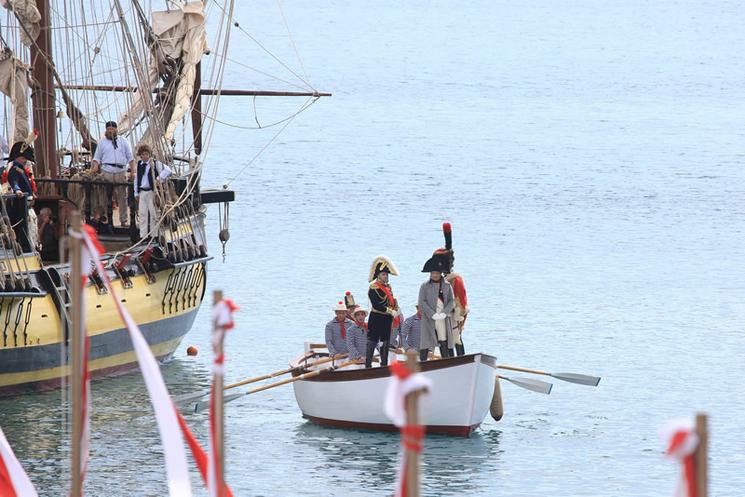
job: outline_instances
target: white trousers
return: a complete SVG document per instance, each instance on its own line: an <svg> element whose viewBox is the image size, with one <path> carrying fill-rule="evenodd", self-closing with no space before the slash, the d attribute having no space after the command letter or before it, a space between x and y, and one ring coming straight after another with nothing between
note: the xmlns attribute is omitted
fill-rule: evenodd
<svg viewBox="0 0 745 497"><path fill-rule="evenodd" d="M139 191L138 222L139 234L141 238L148 236L154 236L157 234L149 232L156 226L158 219L157 211L155 205L155 195L153 191Z"/></svg>
<svg viewBox="0 0 745 497"><path fill-rule="evenodd" d="M40 250L40 247L38 237L38 220L37 216L33 207L29 206L28 211L27 223L29 241L31 245L31 250Z"/></svg>
<svg viewBox="0 0 745 497"><path fill-rule="evenodd" d="M447 329L445 319L440 320L436 320L434 321L437 338L438 341L447 341ZM444 304L442 300L438 298L436 309L437 314L443 313L444 308Z"/></svg>

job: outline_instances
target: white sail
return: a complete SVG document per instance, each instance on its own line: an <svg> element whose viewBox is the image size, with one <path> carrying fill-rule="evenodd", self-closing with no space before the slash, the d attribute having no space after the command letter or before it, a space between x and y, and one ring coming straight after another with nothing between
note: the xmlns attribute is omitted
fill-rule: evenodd
<svg viewBox="0 0 745 497"><path fill-rule="evenodd" d="M183 117L191 106L191 100L194 90L194 83L196 72L196 64L201 60L202 56L208 49L206 40L204 6L203 2L192 2L184 5L182 9L171 11L178 13L181 17L177 25L168 30L168 34L172 34L172 45L165 50L171 51L170 57L180 57L182 61L181 73L178 86L173 113L165 131L165 139L171 140L178 123ZM165 37L166 32L159 34L162 41ZM157 27L155 31L158 34Z"/></svg>
<svg viewBox="0 0 745 497"><path fill-rule="evenodd" d="M181 59L182 63L178 86L174 101L174 109L170 119L166 126L164 135L167 140L172 139L176 126L191 106L191 98L194 92L195 68L202 56L207 50L204 7L203 2L191 2L167 11L152 12L152 29L158 40L157 50L170 59L176 60ZM122 114L119 119L120 132L132 129L145 108L144 98L150 98L150 92L139 92L131 107ZM156 57L154 56L148 69L148 82L150 91L156 88L159 78ZM140 142L152 143L151 130L148 130Z"/></svg>
<svg viewBox="0 0 745 497"><path fill-rule="evenodd" d="M36 0L0 0L0 4L6 9L14 11L16 15L25 28L21 30L21 40L26 46L30 46L40 33L40 25L41 15L36 5Z"/></svg>
<svg viewBox="0 0 745 497"><path fill-rule="evenodd" d="M10 50L0 52L0 91L9 97L14 111L13 114L14 118L13 125L12 139L11 143L24 140L28 134L29 130L29 115L27 99L28 91L28 71L29 67L20 60L14 56Z"/></svg>

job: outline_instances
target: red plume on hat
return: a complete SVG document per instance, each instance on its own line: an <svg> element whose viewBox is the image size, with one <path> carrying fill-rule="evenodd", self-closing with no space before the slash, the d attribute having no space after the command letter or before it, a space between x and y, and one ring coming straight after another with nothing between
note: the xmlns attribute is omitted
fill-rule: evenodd
<svg viewBox="0 0 745 497"><path fill-rule="evenodd" d="M345 291L344 301L347 308L351 308L355 306L356 304L353 296L351 292L349 291Z"/></svg>
<svg viewBox="0 0 745 497"><path fill-rule="evenodd" d="M442 226L444 236L445 240L445 250L452 250L452 228L450 222L444 222Z"/></svg>

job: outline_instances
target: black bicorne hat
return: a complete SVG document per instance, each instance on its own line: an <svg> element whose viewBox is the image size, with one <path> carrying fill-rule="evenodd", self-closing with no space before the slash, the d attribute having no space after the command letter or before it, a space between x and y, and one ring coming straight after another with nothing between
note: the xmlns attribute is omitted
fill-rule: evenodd
<svg viewBox="0 0 745 497"><path fill-rule="evenodd" d="M372 282L380 273L384 272L388 273L392 275L397 275L399 274L394 264L387 257L383 256L379 256L374 259L370 269L368 281Z"/></svg>
<svg viewBox="0 0 745 497"><path fill-rule="evenodd" d="M446 273L450 272L451 266L451 260L450 251L442 248L437 250L433 253L432 257L425 262L422 272L431 272L436 271Z"/></svg>
<svg viewBox="0 0 745 497"><path fill-rule="evenodd" d="M29 144L24 141L20 141L13 144L8 159L10 161L17 159L15 158L24 157L31 161L35 161L34 148Z"/></svg>

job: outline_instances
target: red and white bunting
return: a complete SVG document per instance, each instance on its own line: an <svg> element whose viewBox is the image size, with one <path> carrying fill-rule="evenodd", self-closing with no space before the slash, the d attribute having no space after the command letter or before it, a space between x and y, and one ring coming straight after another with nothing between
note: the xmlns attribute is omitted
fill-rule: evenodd
<svg viewBox="0 0 745 497"><path fill-rule="evenodd" d="M25 472L15 456L1 428L0 429L0 496L5 497L38 497L36 490Z"/></svg>
<svg viewBox="0 0 745 497"><path fill-rule="evenodd" d="M118 313L128 329L142 374L154 409L164 451L169 492L171 497L191 497L192 493L183 438L179 429L176 409L166 387L158 364L138 326L120 300L112 284L111 280L100 259L103 250L96 237L95 232L89 225L83 225L82 235L83 245L82 250L90 259L96 268L116 306Z"/></svg>
<svg viewBox="0 0 745 497"><path fill-rule="evenodd" d="M201 446L196 438L191 431L181 413L177 409L176 411L179 425L184 435L205 485L208 485L208 456L206 452ZM225 486L224 493L226 497L233 497L233 493L227 484Z"/></svg>
<svg viewBox="0 0 745 497"><path fill-rule="evenodd" d="M405 460L405 451L410 450L421 452L423 447L422 442L424 435L424 427L419 425L407 425L405 401L408 394L412 392L424 389L431 392L432 381L419 373L413 373L407 368L405 363L394 361L391 365L392 373L384 402L384 411L387 417L392 420L393 424L401 428L401 447L399 471L397 478L395 497L407 497L407 474Z"/></svg>
<svg viewBox="0 0 745 497"><path fill-rule="evenodd" d="M234 328L233 313L240 308L230 299L224 298L216 304L215 304L212 310L212 318L216 328L220 328L224 330L228 330Z"/></svg>
<svg viewBox="0 0 745 497"><path fill-rule="evenodd" d="M234 328L233 312L239 308L231 300L223 298L213 306L212 315L214 332L212 337L215 353L213 365L213 382L210 403L209 421L210 425L208 487L210 497L221 497L218 488L219 475L223 474L224 468L220 467L220 448L217 443L215 399L215 385L222 384L222 379L224 375L224 366L225 356L223 350L223 346L227 330Z"/></svg>
<svg viewBox="0 0 745 497"><path fill-rule="evenodd" d="M417 390L426 389L431 392L432 385L432 381L419 373L411 373L403 362L394 361L391 365L391 369L394 373L391 377L386 394L384 405L384 411L387 417L392 420L394 425L400 427L404 426L406 422L405 399L407 394Z"/></svg>
<svg viewBox="0 0 745 497"><path fill-rule="evenodd" d="M666 446L665 457L678 461L681 465L681 473L675 490L674 497L697 497L696 484L696 473L694 456L699 443L699 438L695 431L694 422L690 419L677 419L669 422L660 429L660 436Z"/></svg>

